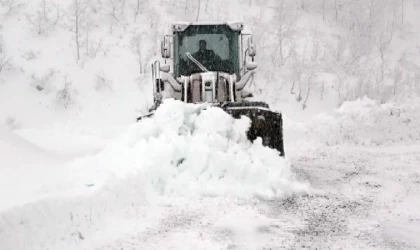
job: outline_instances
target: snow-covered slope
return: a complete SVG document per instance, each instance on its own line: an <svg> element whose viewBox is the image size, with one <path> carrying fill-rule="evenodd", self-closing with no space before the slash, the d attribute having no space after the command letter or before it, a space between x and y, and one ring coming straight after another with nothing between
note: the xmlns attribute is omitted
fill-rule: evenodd
<svg viewBox="0 0 420 250"><path fill-rule="evenodd" d="M331 110L344 101L360 98L366 95L372 99L383 101L400 101L418 97L418 70L420 63L417 59L420 27L417 20L418 2L405 0L403 6L387 1L371 4L361 1L343 1L339 10L333 1L322 1L323 5L315 1L303 1L301 5L293 1L169 1L165 0L153 1L41 1L21 1L7 1L0 6L0 66L0 121L14 128L28 128L52 122L66 123L70 120L80 125L127 124L131 122L151 105L150 66L159 53L159 39L169 32L170 24L176 21L229 21L236 20L244 22L247 30L253 32L258 48L257 62L259 66L254 85L250 86L257 98L264 100L293 119L305 120L313 114ZM75 18L77 7L77 2L81 10L77 23Z"/></svg>
<svg viewBox="0 0 420 250"><path fill-rule="evenodd" d="M27 165L54 162L55 156L47 151L33 144L17 135L12 131L8 128L4 126L0 126L0 150L4 158L3 159L9 164L1 164L6 168L16 168Z"/></svg>
<svg viewBox="0 0 420 250"><path fill-rule="evenodd" d="M352 102L346 102L339 108L328 114L320 114L305 122L297 122L289 119L285 124L285 128L286 150L290 152L301 152L304 147L315 148L321 146L353 145L362 146L378 147L394 145L415 145L420 143L420 134L417 128L420 127L420 122L418 114L420 110L420 106L417 102L407 103L403 105L381 104L378 102L365 98Z"/></svg>
<svg viewBox="0 0 420 250"><path fill-rule="evenodd" d="M21 196L25 191L33 189L31 179L37 180L44 175L43 171L48 171L49 169L44 167L45 165L56 164L60 162L60 160L56 155L41 148L35 145L15 134L7 128L3 126L0 126L0 150L1 154L0 173L0 181L1 185L0 194L2 198L0 202L0 210L2 210L19 201L28 202L28 196L22 197Z"/></svg>

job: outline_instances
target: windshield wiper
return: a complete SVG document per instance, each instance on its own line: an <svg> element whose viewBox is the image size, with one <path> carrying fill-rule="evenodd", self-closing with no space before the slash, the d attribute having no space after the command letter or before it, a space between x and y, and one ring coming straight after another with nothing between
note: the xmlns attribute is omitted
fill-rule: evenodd
<svg viewBox="0 0 420 250"><path fill-rule="evenodd" d="M188 52L186 52L186 56L198 66L201 70L205 72L209 72L209 70L208 70L197 60Z"/></svg>

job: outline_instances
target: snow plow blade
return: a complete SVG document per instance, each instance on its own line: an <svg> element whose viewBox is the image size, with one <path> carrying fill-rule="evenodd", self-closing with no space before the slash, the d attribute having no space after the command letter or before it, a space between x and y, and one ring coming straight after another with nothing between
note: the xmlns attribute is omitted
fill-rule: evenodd
<svg viewBox="0 0 420 250"><path fill-rule="evenodd" d="M247 116L251 121L251 126L247 133L247 136L250 141L253 141L259 137L262 139L263 145L269 147L278 151L281 157L285 157L283 138L283 124L282 117L281 113L274 112L269 108L268 104L261 102L242 102L240 103L226 103L221 105L222 109L236 119L240 119L242 115L243 116Z"/></svg>

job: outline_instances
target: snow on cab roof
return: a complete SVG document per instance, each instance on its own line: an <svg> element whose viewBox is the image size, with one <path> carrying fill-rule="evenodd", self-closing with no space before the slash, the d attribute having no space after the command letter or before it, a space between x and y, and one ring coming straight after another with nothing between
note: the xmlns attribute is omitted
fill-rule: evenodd
<svg viewBox="0 0 420 250"><path fill-rule="evenodd" d="M195 25L227 25L233 30L237 30L242 31L244 27L244 24L241 22L176 22L172 24L172 30L175 31L184 31L188 26Z"/></svg>

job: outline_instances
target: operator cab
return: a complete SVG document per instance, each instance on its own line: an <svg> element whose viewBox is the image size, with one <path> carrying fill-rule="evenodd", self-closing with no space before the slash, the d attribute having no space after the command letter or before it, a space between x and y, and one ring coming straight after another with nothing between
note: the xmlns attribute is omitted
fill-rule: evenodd
<svg viewBox="0 0 420 250"><path fill-rule="evenodd" d="M165 36L161 49L162 56L165 60L165 65L161 67L160 63L154 65L153 69L154 81L158 80L155 87L155 94L164 92L168 89L166 85L171 86L173 91L170 90L166 97L173 98L190 103L199 103L206 102L215 103L240 101L240 92L253 74L256 67L255 63L245 63L246 52L253 59L255 55L255 46L252 42L252 36L248 41L248 48L244 54L243 47L243 36L250 35L242 33L243 27L243 23L182 23L172 25L172 35ZM161 71L165 73L164 81L160 81L158 71ZM166 59L172 59L172 67L166 63ZM169 74L171 68L174 70Z"/></svg>
<svg viewBox="0 0 420 250"><path fill-rule="evenodd" d="M222 72L232 74L240 75L239 70L239 43L240 31L231 29L228 25L190 25L184 30L178 31L174 29L174 47L175 77L188 76L197 73L202 73L210 71L215 72Z"/></svg>

